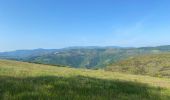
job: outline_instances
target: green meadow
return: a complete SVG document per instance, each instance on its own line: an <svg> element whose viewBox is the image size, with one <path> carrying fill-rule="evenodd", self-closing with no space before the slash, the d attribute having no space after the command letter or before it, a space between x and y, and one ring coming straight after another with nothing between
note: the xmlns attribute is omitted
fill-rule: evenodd
<svg viewBox="0 0 170 100"><path fill-rule="evenodd" d="M110 72L102 70L96 70L78 69L66 67L61 67L46 65L35 64L29 63L21 62L6 60L0 60L0 100L169 100L170 96L170 79L166 78L159 78L148 76L137 75L133 75L115 72Z"/></svg>

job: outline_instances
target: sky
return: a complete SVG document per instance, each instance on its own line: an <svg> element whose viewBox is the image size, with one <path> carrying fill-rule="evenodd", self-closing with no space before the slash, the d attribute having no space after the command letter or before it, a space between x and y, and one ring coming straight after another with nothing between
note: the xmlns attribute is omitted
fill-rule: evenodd
<svg viewBox="0 0 170 100"><path fill-rule="evenodd" d="M21 49L34 49L39 48L54 49L67 47L74 46L111 46L134 47L149 46L166 45L170 45L170 0L0 0L0 51L7 51Z"/></svg>

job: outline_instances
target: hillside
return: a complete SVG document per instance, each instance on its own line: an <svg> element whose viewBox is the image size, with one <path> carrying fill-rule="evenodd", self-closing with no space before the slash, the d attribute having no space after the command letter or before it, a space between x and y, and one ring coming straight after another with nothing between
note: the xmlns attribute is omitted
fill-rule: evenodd
<svg viewBox="0 0 170 100"><path fill-rule="evenodd" d="M170 93L170 80L168 79L158 78L146 76L136 75L124 74L113 72L108 72L101 70L96 70L78 69L63 67L52 66L36 64L27 63L14 61L4 60L0 60L0 98L3 100L48 100L46 99L55 100L169 100L170 96L169 91Z"/></svg>
<svg viewBox="0 0 170 100"><path fill-rule="evenodd" d="M55 65L61 65L70 66L76 68L87 68L94 69L103 68L106 66L119 61L124 60L130 57L133 57L138 55L149 54L156 54L160 53L169 52L170 50L170 46L166 46L150 47L134 48L126 47L128 48L114 47L116 46L102 47L93 46L89 47L72 47L61 49L45 49L25 50L20 50L9 52L4 52L0 53L0 58L3 59L12 59L20 61L30 62L37 63Z"/></svg>
<svg viewBox="0 0 170 100"><path fill-rule="evenodd" d="M49 50L44 49L26 50L16 50L18 51L0 53L0 58L5 59L12 59L20 61L31 62L45 64L58 65L62 65L69 66L77 68L92 68L90 69L97 68L102 68L111 63L111 62L115 62L124 58L125 58L130 55L133 55L133 52L127 54L126 50L119 48L108 48L90 47L79 48L77 47L72 48L70 47L71 48L59 49L60 50L56 49Z"/></svg>
<svg viewBox="0 0 170 100"><path fill-rule="evenodd" d="M149 75L159 77L170 77L170 53L163 53L161 54L155 54L143 55L135 57L132 57L128 59L113 64L108 67L107 70L112 71L124 72L129 73L136 74Z"/></svg>

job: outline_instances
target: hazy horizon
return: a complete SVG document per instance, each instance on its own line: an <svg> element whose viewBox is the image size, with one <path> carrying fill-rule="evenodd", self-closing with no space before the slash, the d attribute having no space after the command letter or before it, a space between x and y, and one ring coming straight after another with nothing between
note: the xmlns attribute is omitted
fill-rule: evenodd
<svg viewBox="0 0 170 100"><path fill-rule="evenodd" d="M95 47L99 47L103 48L108 47L113 47L117 48L115 47L120 48L138 48L149 47L153 47L166 46L170 46L170 45L158 45L152 46L154 45L150 46L130 46L132 47L128 46L116 46L112 45L114 46L109 45L103 46L97 46L93 45L95 46L69 46L58 48L30 48L16 49L8 50L0 51L1 52L10 52L20 50L34 50L43 49L47 50L54 49L61 49L74 48L80 48L78 47L82 48Z"/></svg>
<svg viewBox="0 0 170 100"><path fill-rule="evenodd" d="M170 33L170 13L169 0L61 0L3 0L0 4L0 52L7 51L19 50L24 49L35 49L39 48L50 49L57 49L75 46L109 46L132 47L144 47L151 46L170 45Z"/></svg>

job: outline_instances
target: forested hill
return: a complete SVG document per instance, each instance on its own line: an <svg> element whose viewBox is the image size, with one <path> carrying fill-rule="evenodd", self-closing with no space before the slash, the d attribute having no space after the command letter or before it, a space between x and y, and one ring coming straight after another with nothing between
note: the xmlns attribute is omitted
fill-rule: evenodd
<svg viewBox="0 0 170 100"><path fill-rule="evenodd" d="M161 53L168 52L170 51L170 46L166 45L168 46L149 47L134 48L128 47L124 48L115 46L101 47L94 46L84 47L72 47L61 49L45 49L25 50L20 50L9 52L4 52L0 53L0 58L3 59L10 59L22 61L38 63L54 65L62 65L74 67L79 68L79 67L88 68L103 68L113 63L115 63L124 60L128 58L133 57L140 55L151 54L157 54Z"/></svg>
<svg viewBox="0 0 170 100"><path fill-rule="evenodd" d="M132 57L128 59L112 64L106 68L109 71L114 71L127 73L136 74L148 75L152 76L161 77L169 77L170 79L170 53L164 53L160 54L155 54L143 55L135 57Z"/></svg>

